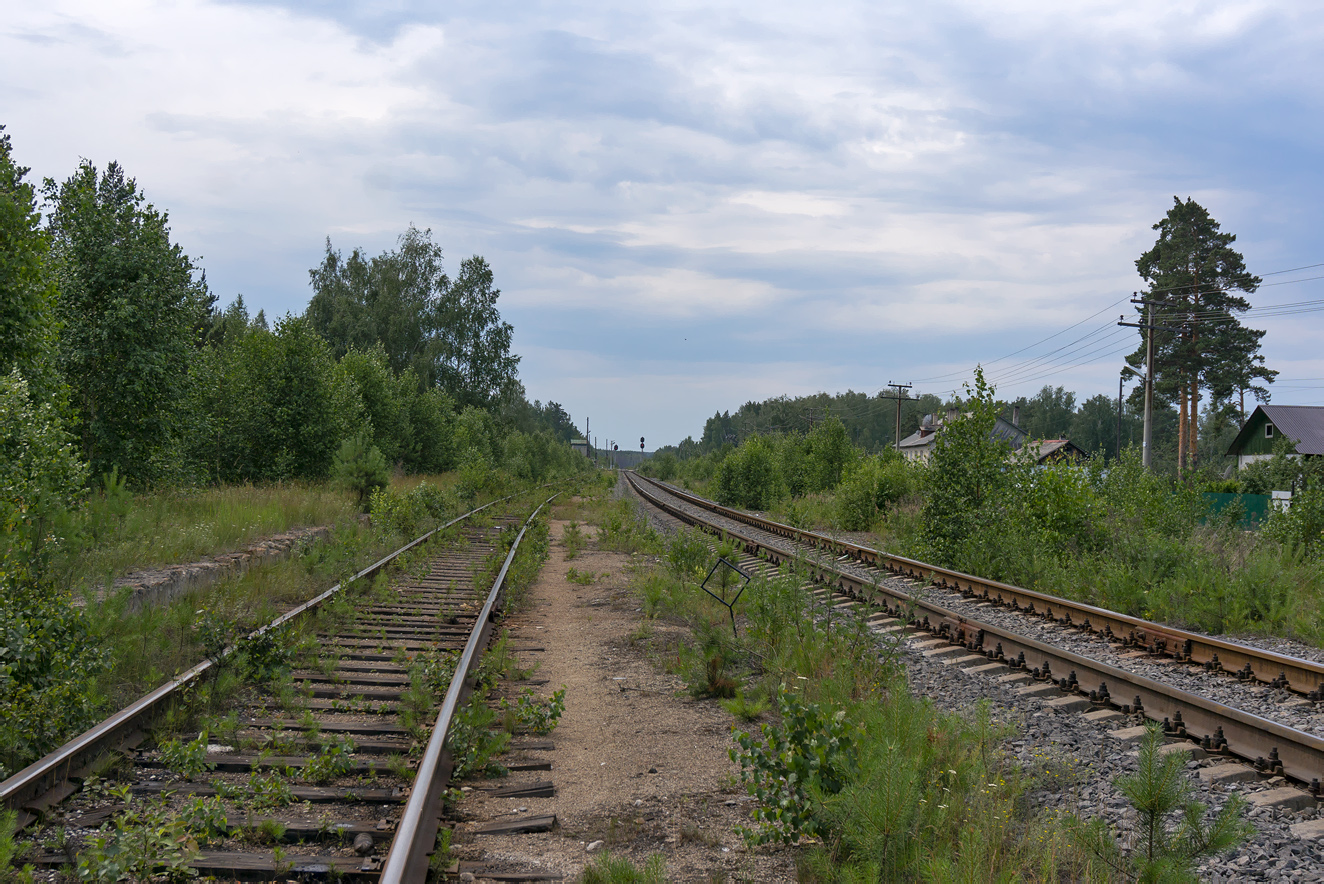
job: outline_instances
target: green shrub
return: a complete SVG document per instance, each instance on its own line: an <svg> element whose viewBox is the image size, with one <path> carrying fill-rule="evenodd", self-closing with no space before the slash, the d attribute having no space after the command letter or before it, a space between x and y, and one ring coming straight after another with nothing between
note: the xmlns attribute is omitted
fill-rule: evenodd
<svg viewBox="0 0 1324 884"><path fill-rule="evenodd" d="M752 844L776 840L793 844L803 835L817 835L819 828L814 813L813 794L833 795L843 788L855 767L855 742L844 708L833 712L783 691L778 696L779 722L761 725L759 739L746 732L738 732L735 737L739 750L730 749L731 760L740 764L742 782L760 804L753 815L758 827L741 831Z"/></svg>
<svg viewBox="0 0 1324 884"><path fill-rule="evenodd" d="M773 443L763 436L752 436L723 460L716 472L716 498L724 505L760 510L767 509L786 492Z"/></svg>
<svg viewBox="0 0 1324 884"><path fill-rule="evenodd" d="M514 704L503 698L500 708L513 712L515 722L520 726L538 735L546 735L554 730L565 708L565 698L566 690L563 685L547 700L540 699L531 689L523 692Z"/></svg>
<svg viewBox="0 0 1324 884"><path fill-rule="evenodd" d="M161 744L162 759L167 768L187 780L191 780L196 776L211 769L215 766L207 761L208 732L203 730L195 740L186 743L174 738Z"/></svg>
<svg viewBox="0 0 1324 884"><path fill-rule="evenodd" d="M845 530L868 531L890 507L913 492L916 484L915 475L918 471L900 455L891 452L861 460L849 471L837 489L836 498L838 524Z"/></svg>
<svg viewBox="0 0 1324 884"><path fill-rule="evenodd" d="M387 489L382 489L372 493L370 509L375 527L382 532L408 538L414 537L418 532L419 524L423 517L423 513L416 498Z"/></svg>
<svg viewBox="0 0 1324 884"><path fill-rule="evenodd" d="M1114 783L1137 811L1130 854L1123 853L1103 819L1096 819L1088 824L1077 824L1072 833L1088 855L1102 865L1108 872L1127 880L1150 882L1196 882L1194 867L1198 861L1232 849L1254 833L1254 826L1242 817L1247 802L1239 795L1233 794L1213 820L1206 824L1207 806L1189 798L1191 787L1185 770L1187 754L1159 752L1165 741L1161 725L1151 721L1140 749L1137 772L1120 777ZM1180 814L1176 827L1170 826L1171 818Z"/></svg>
<svg viewBox="0 0 1324 884"><path fill-rule="evenodd" d="M443 521L458 513L458 503L452 496L436 486L426 482L421 482L408 492L408 496L417 510L437 522Z"/></svg>
<svg viewBox="0 0 1324 884"><path fill-rule="evenodd" d="M318 754L308 759L303 770L303 777L310 783L317 785L325 785L335 779L346 776L353 768L353 754L355 747L351 740L343 739L323 746Z"/></svg>
<svg viewBox="0 0 1324 884"><path fill-rule="evenodd" d="M127 786L113 792L127 807L114 818L113 826L103 828L89 837L79 857L76 873L78 880L87 882L144 881L161 877L174 881L195 877L197 872L189 866L199 855L188 822L164 804L147 804L135 798Z"/></svg>
<svg viewBox="0 0 1324 884"><path fill-rule="evenodd" d="M336 484L356 494L359 508L363 509L375 492L388 487L390 480L390 472L382 452L372 443L366 430L343 441L333 460L332 477Z"/></svg>

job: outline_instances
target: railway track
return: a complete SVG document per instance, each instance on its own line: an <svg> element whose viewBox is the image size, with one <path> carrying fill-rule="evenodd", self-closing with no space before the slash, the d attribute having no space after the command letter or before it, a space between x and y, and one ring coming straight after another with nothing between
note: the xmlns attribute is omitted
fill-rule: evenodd
<svg viewBox="0 0 1324 884"><path fill-rule="evenodd" d="M45 868L87 863L92 877L143 877L158 872L196 873L228 879L347 878L391 883L424 881L438 834L438 817L453 765L445 744L502 604L507 575L526 530L553 494L525 520L502 516L483 526L474 517L500 500L442 525L247 637L247 659L284 656L296 628L303 629L303 646L288 679L247 688L214 733L194 732L144 750L157 723L236 659L234 648L189 670L0 784L0 801L32 829L46 850L26 859ZM372 578L447 528L457 528L459 536L390 584ZM479 583L507 542L510 546L494 578ZM432 697L445 689L434 722Z"/></svg>
<svg viewBox="0 0 1324 884"><path fill-rule="evenodd" d="M1175 746L1226 758L1228 781L1246 777L1246 769L1233 761L1249 762L1251 777L1285 776L1306 787L1307 794L1291 787L1268 799L1300 807L1320 796L1320 778L1324 776L1324 741L1317 736L1061 646L1037 626L1050 623L1059 635L1090 635L1126 660L1162 660L1170 668L1184 663L1206 673L1228 670L1217 663L1235 660L1242 684L1297 691L1296 703L1311 708L1319 697L1324 668L1316 663L1206 637L895 556L721 506L678 489L631 473L626 475L635 491L651 505L686 523L730 537L750 554L775 565L796 560L823 586L826 609L853 608L877 631L909 634L928 656L944 658L970 673L1021 686L1020 692L1041 697L1052 707L1086 714L1097 720L1140 714L1161 722ZM960 612L932 601L927 585L968 602Z"/></svg>

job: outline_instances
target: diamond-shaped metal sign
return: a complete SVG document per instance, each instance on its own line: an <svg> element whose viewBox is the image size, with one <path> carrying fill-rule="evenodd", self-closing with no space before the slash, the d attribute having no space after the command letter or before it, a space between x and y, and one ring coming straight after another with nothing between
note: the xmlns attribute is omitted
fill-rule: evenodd
<svg viewBox="0 0 1324 884"><path fill-rule="evenodd" d="M704 591L716 600L728 608L734 637L737 634L734 616L734 606L750 581L751 577L748 573L724 557L720 556L710 569L701 586ZM723 565L743 580L728 601L732 586L723 582L719 582L718 587L719 594L708 588L708 583Z"/></svg>

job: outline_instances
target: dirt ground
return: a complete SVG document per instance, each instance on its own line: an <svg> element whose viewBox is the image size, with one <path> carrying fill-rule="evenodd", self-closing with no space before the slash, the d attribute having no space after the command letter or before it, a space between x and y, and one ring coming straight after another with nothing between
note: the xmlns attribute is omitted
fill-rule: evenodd
<svg viewBox="0 0 1324 884"><path fill-rule="evenodd" d="M478 790L507 781L474 782L459 806L454 853L458 858L504 869L562 873L567 881L577 880L587 863L603 850L643 863L652 853L664 855L667 881L796 881L792 851L775 847L746 848L734 827L749 821L750 801L738 781L738 769L728 756L734 719L714 700L694 700L682 690L683 682L654 664L631 640L641 621L638 603L627 587L627 555L585 549L569 562L561 538L566 522L551 521L551 553L531 591L529 611L507 621L514 647L545 649L518 652L522 664L540 663L536 676L550 681L537 689L545 696L564 684L566 710L551 737L555 750L537 754L552 761L551 772L512 772L510 782L549 779L557 791L551 798L495 798ZM550 833L515 835L476 835L471 831L481 823L555 814L559 825ZM581 585L566 579L569 568L598 575L591 585ZM676 628L658 623L654 636Z"/></svg>

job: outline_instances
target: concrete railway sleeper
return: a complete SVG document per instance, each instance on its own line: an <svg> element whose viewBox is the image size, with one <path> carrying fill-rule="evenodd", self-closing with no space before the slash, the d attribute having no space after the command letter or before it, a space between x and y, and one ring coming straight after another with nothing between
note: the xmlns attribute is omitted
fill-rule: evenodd
<svg viewBox="0 0 1324 884"><path fill-rule="evenodd" d="M155 750L143 751L147 735L166 713L231 659L234 648L199 664L0 784L0 800L26 826L47 836L25 859L47 869L98 861L105 869L86 868L85 877L141 877L172 869L231 879L265 880L293 877L343 877L386 882L422 882L438 837L438 816L452 767L446 744L453 718L470 691L474 671L501 612L508 574L526 530L554 495L524 520L497 517L491 526L469 524L474 516L512 498L487 504L428 533L256 631L248 639L286 640L282 626L317 616L351 584L375 577L389 564L450 527L459 530L459 538L389 585L373 588L369 602L347 616L316 621L308 631L309 659L273 690L256 685L241 692L224 737L203 732L164 742ZM445 692L429 737L417 717L432 694L415 683L425 662L440 662L441 676L431 676ZM502 551L503 533L523 522L490 585L476 585ZM114 840L126 830L143 835L137 855L129 859ZM208 830L209 849L197 850L192 833ZM109 769L120 773L118 786L100 777Z"/></svg>
<svg viewBox="0 0 1324 884"><path fill-rule="evenodd" d="M1253 777L1281 776L1292 779L1306 790L1277 797L1294 807L1319 799L1324 775L1324 739L1166 684L941 607L914 593L904 592L846 566L862 559L850 549L878 553L734 511L630 473L631 486L647 502L681 521L735 541L746 553L776 565L793 560L807 568L831 607L861 608L874 630L911 633L931 656L943 655L969 673L1023 684L1022 692L1041 696L1056 707L1102 717L1136 713L1163 723L1168 738L1192 751L1244 760ZM898 569L921 580L931 580L936 569L916 563L913 571ZM1298 661L1303 671L1318 664Z"/></svg>

